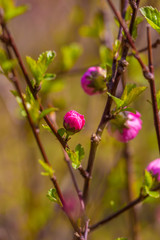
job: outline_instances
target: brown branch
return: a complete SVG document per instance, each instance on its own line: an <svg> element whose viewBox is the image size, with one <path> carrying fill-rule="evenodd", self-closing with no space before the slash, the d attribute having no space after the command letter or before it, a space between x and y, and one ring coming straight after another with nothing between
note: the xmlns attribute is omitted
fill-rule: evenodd
<svg viewBox="0 0 160 240"><path fill-rule="evenodd" d="M158 111L157 101L156 96L156 91L155 84L154 73L153 60L152 51L151 34L151 30L149 26L147 26L147 33L148 49L148 59L149 69L151 73L153 76L153 78L149 81L150 87L151 96L152 102L153 111L154 121L156 132L158 144L159 150L159 154L160 152L160 121Z"/></svg>
<svg viewBox="0 0 160 240"><path fill-rule="evenodd" d="M160 39L158 39L151 45L153 50L153 48L157 48L158 46L159 44L160 46ZM144 53L142 52L148 51L148 46L143 48L138 50L139 53ZM134 56L134 53L129 53L128 56Z"/></svg>

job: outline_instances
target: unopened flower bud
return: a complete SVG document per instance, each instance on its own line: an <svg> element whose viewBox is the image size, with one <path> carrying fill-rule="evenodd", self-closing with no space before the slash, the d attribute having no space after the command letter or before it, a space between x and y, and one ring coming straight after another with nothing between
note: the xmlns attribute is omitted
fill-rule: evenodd
<svg viewBox="0 0 160 240"><path fill-rule="evenodd" d="M152 174L154 176L156 176L158 181L160 181L160 158L156 159L154 161L150 162L146 169L146 170Z"/></svg>
<svg viewBox="0 0 160 240"><path fill-rule="evenodd" d="M84 91L89 95L99 94L105 91L106 89L106 70L105 70L100 67L90 67L84 74L81 79L81 85Z"/></svg>
<svg viewBox="0 0 160 240"><path fill-rule="evenodd" d="M83 127L85 125L85 121L84 116L73 110L72 110L68 112L67 112L64 117L64 121L63 124L65 129L70 132L73 133L79 132Z"/></svg>
<svg viewBox="0 0 160 240"><path fill-rule="evenodd" d="M139 112L135 112L137 113L135 114L131 112L125 111L126 112L121 112L117 118L118 119L110 120L109 122L107 126L107 127L109 134L119 141L122 142L127 142L135 138L142 127L142 120L140 119L141 115Z"/></svg>

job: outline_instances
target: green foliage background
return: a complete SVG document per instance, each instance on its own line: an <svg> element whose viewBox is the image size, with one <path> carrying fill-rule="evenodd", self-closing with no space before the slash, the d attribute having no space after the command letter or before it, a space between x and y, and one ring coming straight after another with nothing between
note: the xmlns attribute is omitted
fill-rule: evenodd
<svg viewBox="0 0 160 240"><path fill-rule="evenodd" d="M38 55L46 50L55 50L57 55L49 71L57 74L57 78L42 86L42 102L46 107L50 104L60 109L55 116L59 127L63 127L63 115L72 108L85 116L86 122L84 130L74 136L70 142L73 150L79 142L85 147L85 158L82 163L86 166L91 134L95 131L100 120L107 96L106 94L92 97L86 95L80 87L80 79L87 67L101 63L99 52L101 41L96 37L101 35L101 26L95 30L93 26L99 23L93 21L98 10L106 11L107 22L105 27L107 31L105 38L107 44L111 47L118 29L114 22L113 15L104 0L93 0L83 1L79 0L59 0L38 0L18 0L16 4L29 3L31 8L26 14L12 20L9 25L24 60L26 55L37 59ZM0 240L25 240L29 239L46 240L66 240L71 239L70 225L64 215L55 204L49 201L46 196L47 192L52 186L48 178L40 175L42 169L38 162L41 157L28 123L20 115L17 103L9 90L13 90L12 84L0 75L0 114L1 118L0 131ZM108 135L105 131L97 153L90 193L89 212L93 223L127 203L126 188L125 162L122 156L118 164L116 161L124 145L117 142ZM150 99L149 88L138 99L133 105L142 115L143 127L139 134L130 144L133 156L134 172L134 189L136 198L143 179L144 169L148 163L158 157L158 152L151 105L146 101ZM53 135L42 128L41 135L45 147L65 196L74 195L74 191L66 165L63 159L63 154L59 144ZM142 240L159 239L160 208L158 200L148 200L137 206ZM91 234L90 239L111 240L121 236L130 237L128 219L129 215L126 213ZM143 77L140 67L134 58L130 58L126 77L128 82L149 86ZM137 43L138 48L146 46L146 20L139 25ZM159 88L160 60L159 48L153 51L157 87ZM67 45L74 47L72 55L76 61L75 65L67 59ZM151 5L160 9L159 1L142 1L140 6ZM159 37L158 33L152 30L153 41ZM83 182L80 178L79 173L75 172L82 188ZM18 73L23 85L23 76L19 69ZM143 58L147 63L147 54L143 54ZM73 66L72 71L64 73ZM114 1L117 6L120 1ZM89 34L92 38L86 37ZM114 168L110 171L114 164Z"/></svg>

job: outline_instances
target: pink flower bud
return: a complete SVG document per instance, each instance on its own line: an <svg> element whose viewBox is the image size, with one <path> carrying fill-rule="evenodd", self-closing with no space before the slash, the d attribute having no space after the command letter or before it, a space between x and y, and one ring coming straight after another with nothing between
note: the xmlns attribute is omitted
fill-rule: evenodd
<svg viewBox="0 0 160 240"><path fill-rule="evenodd" d="M135 114L131 112L126 111L124 112L119 114L120 116L120 121L118 124L119 119L117 119L111 120L108 124L107 128L110 135L117 139L118 141L123 142L127 142L135 138L142 127L142 120L140 119L141 115L139 112L135 112L137 113Z"/></svg>
<svg viewBox="0 0 160 240"><path fill-rule="evenodd" d="M67 112L64 117L64 121L63 124L65 129L72 133L74 133L78 132L82 129L85 124L85 121L84 116L73 110L72 110L68 112Z"/></svg>
<svg viewBox="0 0 160 240"><path fill-rule="evenodd" d="M160 181L160 158L156 159L154 161L150 162L146 169L149 173L150 171L153 176L155 176L153 175L157 176L157 180Z"/></svg>
<svg viewBox="0 0 160 240"><path fill-rule="evenodd" d="M105 91L106 89L106 70L105 70L100 67L90 67L84 74L81 79L81 85L84 91L89 95L99 94Z"/></svg>

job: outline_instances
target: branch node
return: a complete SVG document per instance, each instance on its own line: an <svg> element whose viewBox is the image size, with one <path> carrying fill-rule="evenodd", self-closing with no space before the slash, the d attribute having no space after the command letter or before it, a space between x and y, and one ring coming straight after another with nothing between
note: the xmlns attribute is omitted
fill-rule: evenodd
<svg viewBox="0 0 160 240"><path fill-rule="evenodd" d="M146 70L143 70L143 74L145 78L149 81L153 81L154 79L154 75L150 72Z"/></svg>
<svg viewBox="0 0 160 240"><path fill-rule="evenodd" d="M137 8L137 4L135 0L129 0L129 2L133 10L136 10Z"/></svg>
<svg viewBox="0 0 160 240"><path fill-rule="evenodd" d="M126 68L129 64L125 59L121 59L120 61L119 59L118 72L120 74L122 74L124 72Z"/></svg>
<svg viewBox="0 0 160 240"><path fill-rule="evenodd" d="M98 145L101 140L101 137L96 135L95 133L93 134L92 134L91 138L91 142L93 142Z"/></svg>

